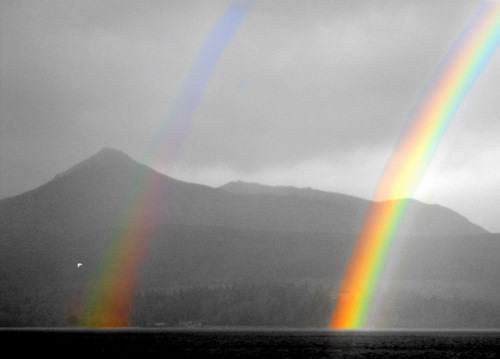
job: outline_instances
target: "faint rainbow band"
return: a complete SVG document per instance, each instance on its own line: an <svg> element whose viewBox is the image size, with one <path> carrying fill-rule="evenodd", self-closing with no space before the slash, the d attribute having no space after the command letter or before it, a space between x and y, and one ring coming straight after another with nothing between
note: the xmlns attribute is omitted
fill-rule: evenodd
<svg viewBox="0 0 500 359"><path fill-rule="evenodd" d="M132 307L141 264L147 256L154 233L154 226L147 226L151 213L150 205L156 194L156 179L143 176L146 172L140 167L134 180L134 187L123 214L121 223L113 237L111 244L103 255L100 266L82 304L78 326L85 327L127 327L130 321L129 315ZM170 107L166 117L143 156L143 160L147 162L155 157L168 164L173 161L187 134L191 121L220 58L255 0L250 0L243 3L233 3L227 8L206 38L177 98Z"/></svg>

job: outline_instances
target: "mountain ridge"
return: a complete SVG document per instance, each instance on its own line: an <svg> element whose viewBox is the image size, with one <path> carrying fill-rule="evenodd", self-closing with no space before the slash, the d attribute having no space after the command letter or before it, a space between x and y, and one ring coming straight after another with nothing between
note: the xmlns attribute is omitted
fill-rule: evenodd
<svg viewBox="0 0 500 359"><path fill-rule="evenodd" d="M370 201L358 197L308 188L298 188L290 186L269 186L253 183L231 182L216 188L199 184L184 182L158 172L136 161L121 151L105 148L56 176L46 184L20 195L0 201L0 224L7 225L11 223L42 225L53 222L63 224L80 221L82 225L117 225L121 214L130 203L131 194L136 193L142 186L155 191L156 195L149 205L151 224L174 223L265 229L329 232L357 232ZM439 235L462 233L478 234L488 232L453 210L437 205L427 205L411 199L406 218L401 227L401 233ZM20 214L16 220L9 217L16 213ZM9 205L16 210L8 210ZM163 213L168 207L169 213Z"/></svg>
<svg viewBox="0 0 500 359"><path fill-rule="evenodd" d="M81 293L85 294L102 265L103 256L133 221L124 220L140 209L142 221L138 226L152 228L151 248L141 265L138 293L168 292L175 288L242 285L252 289L253 284L277 283L281 286L291 283L313 283L329 288L325 298L334 298L357 237L369 201L346 195L289 187L275 189L269 186L239 183L240 190L266 193L238 194L234 185L215 188L176 180L153 170L117 150L104 150L68 169L37 189L0 201L0 309L0 320L17 325L64 325L78 314ZM500 248L500 237L485 231L454 211L435 205L428 206L412 199L405 220L393 246L396 254L389 256L400 261L392 278L396 290L413 291L428 296L448 294L447 287L474 300L498 303L500 288L491 281L491 274L500 272L497 253ZM143 184L151 193L151 201L141 207L134 205L132 193L139 193ZM143 319L148 317L150 308L145 307Z"/></svg>
<svg viewBox="0 0 500 359"><path fill-rule="evenodd" d="M345 194L333 192L318 190L310 187L302 188L290 186L272 186L238 180L236 181L231 181L217 188L223 189L232 193L242 195L265 195L288 196L293 196L305 198L318 198L324 200L343 200L347 199L356 200L361 202L370 203L370 201L363 198ZM410 213L416 211L424 211L429 207L439 212L448 211L461 218L474 226L478 226L485 234L490 232L472 222L458 212L439 204L427 204L414 199L409 199L410 202L408 210ZM398 200L377 201L376 203L384 203ZM418 209L414 207L420 207Z"/></svg>

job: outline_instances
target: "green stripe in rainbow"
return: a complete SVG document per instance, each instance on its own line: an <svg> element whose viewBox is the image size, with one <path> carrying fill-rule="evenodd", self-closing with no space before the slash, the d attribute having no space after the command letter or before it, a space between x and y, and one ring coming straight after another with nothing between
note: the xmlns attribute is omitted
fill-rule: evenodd
<svg viewBox="0 0 500 359"><path fill-rule="evenodd" d="M143 168L138 168L134 183L134 188L122 217L122 222L114 236L111 244L102 258L101 265L82 305L79 325L85 327L124 327L129 325L129 314L132 306L141 263L147 256L154 232L154 226L148 226L158 209L150 208L156 195L157 181L162 179L158 176L145 177ZM170 107L170 111L144 155L144 161L148 162L154 157L160 159L163 164L170 163L175 157L186 135L195 111L220 58L254 1L250 0L241 4L235 3L229 6L208 35L191 69L177 98ZM160 210L167 211L168 207Z"/></svg>
<svg viewBox="0 0 500 359"><path fill-rule="evenodd" d="M435 152L455 113L469 90L481 73L500 44L500 3L487 2L480 5L479 9L469 24L457 40L439 67L411 113L394 151L385 167L374 194L373 200L365 216L357 241L346 270L330 325L331 329L360 329L364 328L391 243L398 230L407 208L409 199L415 192L422 180Z"/></svg>

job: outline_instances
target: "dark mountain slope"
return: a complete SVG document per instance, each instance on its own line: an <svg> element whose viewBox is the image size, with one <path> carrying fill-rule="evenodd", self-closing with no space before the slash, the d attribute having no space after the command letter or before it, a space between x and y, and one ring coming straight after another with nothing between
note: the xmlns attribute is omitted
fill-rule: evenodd
<svg viewBox="0 0 500 359"><path fill-rule="evenodd" d="M135 210L139 207L131 195L140 190L153 191L153 200L140 209L147 212L145 220L151 225L168 223L268 230L328 233L357 233L369 202L355 197L307 189L272 187L240 183L239 185L229 184L219 189L179 181L156 172L134 161L126 155L116 150L105 149L56 177L48 183L30 192L0 201L0 227L33 227L54 230L59 228L86 227L95 228L117 226L122 219L124 211ZM411 201L407 218L403 225L403 233L425 235L478 234L486 232L458 214L443 207Z"/></svg>
<svg viewBox="0 0 500 359"><path fill-rule="evenodd" d="M281 283L306 281L338 288L369 201L355 197L307 189L276 187L239 183L216 188L179 181L154 171L116 150L105 149L55 177L52 181L32 191L0 201L0 306L16 313L27 307L27 317L11 319L19 314L6 314L11 322L29 325L29 316L33 322L48 325L64 323L69 309L75 306L91 279L95 277L102 257L120 229L128 225L124 215L138 208L131 195L144 188L152 191L152 200L141 208L144 218L142 226L156 229L148 256L141 265L140 291L156 288L167 290L193 285L230 285L236 283L260 283L266 281ZM495 298L498 288L487 281L498 271L498 236L489 234L460 215L444 207L411 201L402 233L398 240L402 261L395 278L409 288L431 293L430 281L472 285L477 289L471 297L486 299ZM0 308L0 326L3 313Z"/></svg>
<svg viewBox="0 0 500 359"><path fill-rule="evenodd" d="M289 201L289 206L293 207L293 200L301 202L304 209L310 204L317 206L323 206L323 211L315 211L317 221L324 221L324 229L328 230L328 224L349 233L357 232L362 221L369 204L368 200L343 194L320 191L309 188L298 188L286 186L267 186L259 184L236 181L219 187L229 192L243 196L249 201L275 201L282 203ZM444 235L484 234L488 232L477 225L472 223L465 217L445 207L434 204L425 204L415 200L410 200L406 215L400 230L400 234L413 235L435 236ZM305 212L310 213L315 210L311 208Z"/></svg>

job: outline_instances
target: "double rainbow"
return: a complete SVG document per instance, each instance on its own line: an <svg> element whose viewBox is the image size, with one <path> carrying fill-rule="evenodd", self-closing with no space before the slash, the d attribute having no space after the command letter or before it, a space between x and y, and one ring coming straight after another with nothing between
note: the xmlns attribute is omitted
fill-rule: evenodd
<svg viewBox="0 0 500 359"><path fill-rule="evenodd" d="M79 327L125 327L129 325L129 317L133 302L141 264L148 254L154 232L154 226L148 226L151 217L155 215L155 209L149 208L158 194L156 189L158 177L152 176L145 177L143 168L139 168L134 179L134 189L123 214L122 222L115 234L111 244L102 258L100 266L81 308ZM254 1L250 0L241 4L237 3L231 4L219 19L212 30L207 36L178 96L171 106L165 120L143 156L146 163L154 157L160 159L163 164L172 162L187 133L190 124L220 57L240 25Z"/></svg>
<svg viewBox="0 0 500 359"><path fill-rule="evenodd" d="M487 2L480 5L479 10L454 44L440 65L410 114L406 127L400 136L398 143L387 164L380 179L360 230L357 241L346 270L330 325L330 329L359 329L364 328L391 243L403 219L409 200L419 186L437 148L454 115L469 90L481 73L500 44L500 3Z"/></svg>

